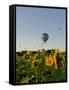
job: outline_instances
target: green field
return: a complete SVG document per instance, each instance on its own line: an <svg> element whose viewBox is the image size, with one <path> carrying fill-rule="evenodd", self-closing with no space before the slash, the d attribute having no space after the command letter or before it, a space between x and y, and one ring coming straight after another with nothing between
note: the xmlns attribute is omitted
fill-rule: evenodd
<svg viewBox="0 0 69 90"><path fill-rule="evenodd" d="M50 49L52 50L48 50L44 51L46 50L39 51L41 50L35 51L28 51L16 52L16 83L28 84L31 83L29 84L34 83L42 83L55 82L62 81L66 81L66 53L64 52L60 52L60 50L58 49Z"/></svg>

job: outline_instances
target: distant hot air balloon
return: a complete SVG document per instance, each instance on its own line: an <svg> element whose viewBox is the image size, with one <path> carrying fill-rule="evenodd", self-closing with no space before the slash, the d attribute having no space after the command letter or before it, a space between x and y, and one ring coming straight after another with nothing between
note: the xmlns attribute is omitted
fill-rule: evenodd
<svg viewBox="0 0 69 90"><path fill-rule="evenodd" d="M42 39L44 43L46 43L49 37L50 36L46 33L43 33L42 35Z"/></svg>
<svg viewBox="0 0 69 90"><path fill-rule="evenodd" d="M58 30L61 31L61 27L59 27Z"/></svg>

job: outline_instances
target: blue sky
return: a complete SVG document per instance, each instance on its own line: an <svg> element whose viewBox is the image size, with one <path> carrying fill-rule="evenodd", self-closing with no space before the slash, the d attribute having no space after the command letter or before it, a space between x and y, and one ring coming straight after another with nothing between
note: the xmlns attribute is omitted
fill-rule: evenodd
<svg viewBox="0 0 69 90"><path fill-rule="evenodd" d="M37 50L43 47L46 49L59 48L59 49L64 51L66 46L65 47L66 43L65 45L66 39L66 29L65 22L66 24L65 20L66 21L65 11L64 9L60 9L44 8L39 8L23 7L16 7L16 47L17 51L22 51L26 49L31 50ZM42 33L47 33L49 36L49 38L44 46L42 46L42 42L43 43L41 36L42 38ZM61 30L58 29L61 28Z"/></svg>

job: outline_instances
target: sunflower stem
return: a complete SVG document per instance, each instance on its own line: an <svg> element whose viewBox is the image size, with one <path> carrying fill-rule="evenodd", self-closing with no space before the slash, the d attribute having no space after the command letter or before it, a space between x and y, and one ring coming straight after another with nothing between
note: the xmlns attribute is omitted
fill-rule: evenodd
<svg viewBox="0 0 69 90"><path fill-rule="evenodd" d="M36 83L38 83L38 69L36 67Z"/></svg>

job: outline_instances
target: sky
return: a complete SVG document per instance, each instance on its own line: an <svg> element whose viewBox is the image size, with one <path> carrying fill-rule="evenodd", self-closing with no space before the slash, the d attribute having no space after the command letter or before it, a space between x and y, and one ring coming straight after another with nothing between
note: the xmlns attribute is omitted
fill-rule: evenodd
<svg viewBox="0 0 69 90"><path fill-rule="evenodd" d="M16 51L23 51L27 49L28 50L32 51L37 50L43 48L47 49L45 50L50 49L57 48L63 51L65 51L66 45L65 47L66 43L66 25L65 27L66 23L66 17L65 13L66 13L65 9L60 9L46 8L42 8L22 7L17 6L16 9ZM48 40L47 41L45 45L42 39L42 35L43 33L47 33L49 36Z"/></svg>

